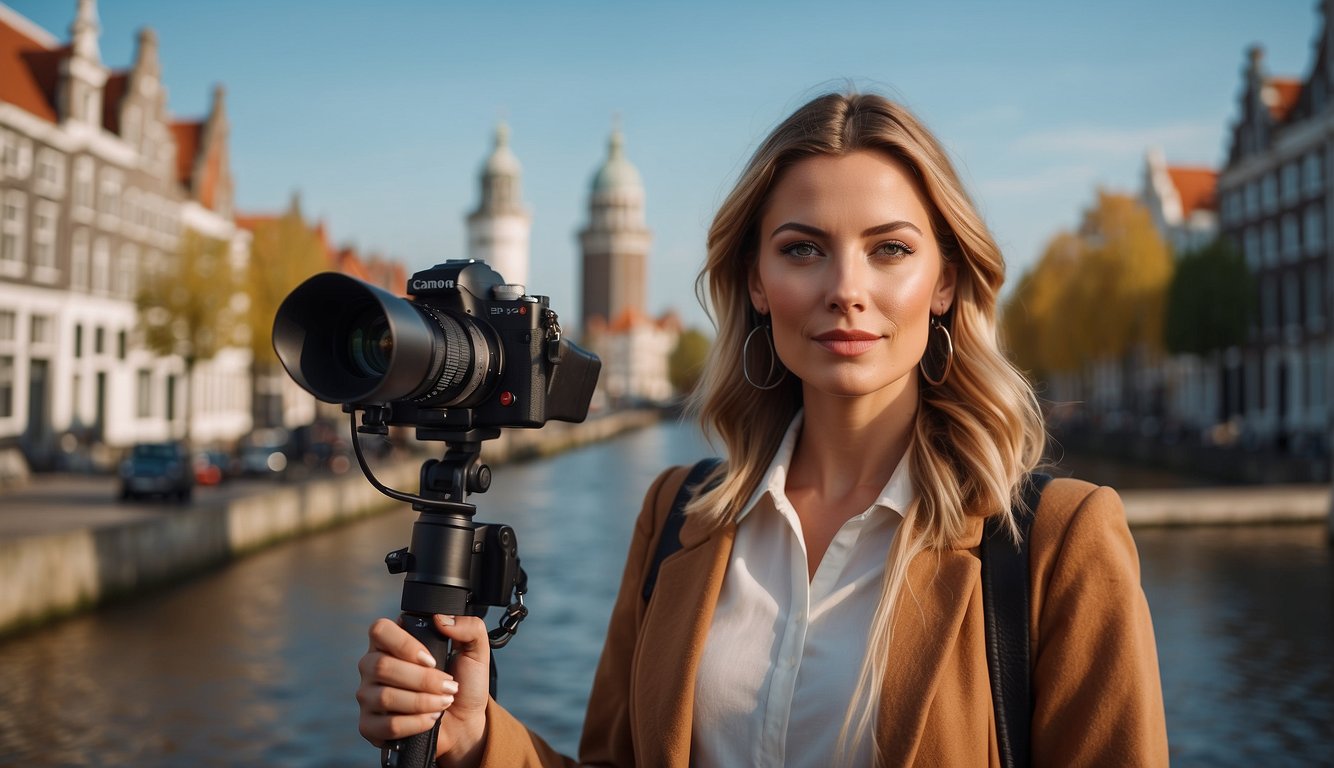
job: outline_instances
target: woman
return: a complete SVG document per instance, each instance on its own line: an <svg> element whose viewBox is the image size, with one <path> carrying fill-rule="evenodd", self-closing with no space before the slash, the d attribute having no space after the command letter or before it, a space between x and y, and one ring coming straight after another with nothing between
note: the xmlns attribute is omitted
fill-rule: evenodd
<svg viewBox="0 0 1334 768"><path fill-rule="evenodd" d="M580 761L608 765L999 765L985 648L978 550L984 518L998 515L1015 532L1012 508L1022 480L1041 458L1044 432L1032 389L998 350L995 313L1005 265L939 144L905 109L875 95L826 95L806 104L777 128L756 153L712 224L702 278L716 313L718 335L694 406L727 448L728 462L688 506L681 551L665 559L649 602L640 595L659 531L685 470L668 470L653 484L640 515L586 716ZM1033 708L1031 752L1037 765L1166 765L1166 738L1151 623L1139 582L1137 557L1116 493L1071 479L1049 484L1029 536ZM424 730L440 721L440 764L505 766L568 763L487 697L488 648L481 621L440 617L438 626L461 650L451 676L439 671L420 645L388 619L375 623L361 668L361 732L374 743Z"/></svg>

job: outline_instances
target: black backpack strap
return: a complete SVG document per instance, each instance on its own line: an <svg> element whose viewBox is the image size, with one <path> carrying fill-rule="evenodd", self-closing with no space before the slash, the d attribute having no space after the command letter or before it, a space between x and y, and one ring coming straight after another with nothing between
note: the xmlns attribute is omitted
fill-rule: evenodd
<svg viewBox="0 0 1334 768"><path fill-rule="evenodd" d="M691 469L678 490L663 526L649 571L645 580L642 594L645 602L649 600L654 589L661 564L666 558L681 548L680 533L685 520L685 507L693 497L695 491L705 479L721 462L721 458L711 457L699 461Z"/></svg>
<svg viewBox="0 0 1334 768"><path fill-rule="evenodd" d="M1033 703L1030 685L1031 667L1029 640L1029 577L1028 542L1032 523L1044 488L1051 479L1050 475L1034 472L1029 474L1024 484L1023 503L1013 510L1021 535L1017 547L996 516L987 519L980 548L987 656L1001 763L1006 768L1023 768L1031 764L1031 722Z"/></svg>

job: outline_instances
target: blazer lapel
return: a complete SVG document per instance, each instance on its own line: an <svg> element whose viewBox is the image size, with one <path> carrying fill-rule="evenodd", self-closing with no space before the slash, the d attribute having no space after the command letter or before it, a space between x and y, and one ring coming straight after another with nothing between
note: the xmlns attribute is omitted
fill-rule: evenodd
<svg viewBox="0 0 1334 768"><path fill-rule="evenodd" d="M942 673L957 657L961 629L972 594L980 577L980 562L972 550L979 545L982 528L982 518L970 519L970 528L954 548L941 552L927 551L919 554L908 567L907 580L896 611L890 648L890 659L884 679L877 718L877 739L882 748L883 764L893 766L910 765L916 755Z"/></svg>
<svg viewBox="0 0 1334 768"><path fill-rule="evenodd" d="M683 548L662 562L657 583L641 628L632 674L634 678L632 708L636 754L643 765L688 766L693 708L694 685L700 657L719 594L736 531L734 523L711 533L694 518L688 518L681 533Z"/></svg>

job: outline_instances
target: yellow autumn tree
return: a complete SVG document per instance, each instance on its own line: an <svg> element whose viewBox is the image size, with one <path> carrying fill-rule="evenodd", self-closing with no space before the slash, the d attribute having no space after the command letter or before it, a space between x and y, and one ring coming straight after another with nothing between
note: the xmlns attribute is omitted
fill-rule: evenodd
<svg viewBox="0 0 1334 768"><path fill-rule="evenodd" d="M1081 262L1081 274L1068 298L1073 302L1067 306L1075 331L1086 336L1086 342L1080 345L1093 359L1124 358L1137 350L1155 358L1163 352L1163 329L1166 294L1173 274L1173 262L1170 250L1159 234L1147 209L1134 197L1100 191L1096 205L1086 213L1079 235L1087 248Z"/></svg>
<svg viewBox="0 0 1334 768"><path fill-rule="evenodd" d="M1133 197L1099 190L1095 204L1085 214L1078 232L1060 232L1050 241L1036 265L1022 277L1005 306L1001 331L1017 364L1041 377L1056 373L1080 372L1087 364L1100 360L1123 360L1136 353L1152 358L1162 353L1165 296L1174 271L1170 250L1160 237L1147 210Z"/></svg>
<svg viewBox="0 0 1334 768"><path fill-rule="evenodd" d="M305 279L330 267L324 247L316 231L305 223L298 198L294 196L288 209L282 216L257 222L253 227L248 277L250 344L256 366L262 369L273 369L278 363L271 341L274 316L283 299Z"/></svg>
<svg viewBox="0 0 1334 768"><path fill-rule="evenodd" d="M149 265L142 276L136 300L139 321L145 344L152 351L162 356L177 355L185 362L184 407L187 441L192 433L193 408L191 397L195 367L199 362L211 359L222 349L234 344L241 319L237 298L240 282L233 264L228 243L188 229L183 232L176 252L166 259Z"/></svg>

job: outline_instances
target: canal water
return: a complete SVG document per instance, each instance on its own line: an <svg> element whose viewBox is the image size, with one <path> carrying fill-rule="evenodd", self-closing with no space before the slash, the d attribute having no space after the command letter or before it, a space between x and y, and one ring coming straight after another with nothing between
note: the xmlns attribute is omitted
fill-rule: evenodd
<svg viewBox="0 0 1334 768"><path fill-rule="evenodd" d="M407 545L415 513L396 512L263 552L180 585L0 643L0 765L372 766L379 755L356 734L356 661L366 648L365 630L376 617L396 614L402 583L382 566L385 552ZM1334 565L1321 525L1273 528L1136 530L1146 590L1155 618L1174 766L1330 765L1334 734ZM665 465L691 462L710 450L690 427L667 424L541 461L498 468L492 491L475 497L481 521L510 523L516 530L529 579L531 616L512 643L498 654L501 702L560 749L574 752L586 698L635 515L645 488Z"/></svg>

